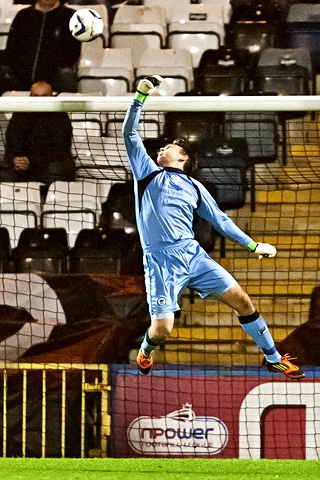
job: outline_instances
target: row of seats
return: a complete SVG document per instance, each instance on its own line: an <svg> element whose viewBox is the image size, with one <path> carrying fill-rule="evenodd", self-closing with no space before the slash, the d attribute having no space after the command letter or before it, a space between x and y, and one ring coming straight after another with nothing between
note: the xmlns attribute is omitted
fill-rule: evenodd
<svg viewBox="0 0 320 480"><path fill-rule="evenodd" d="M106 230L101 228L89 229L83 229L78 232L74 246L70 248L68 242L67 233L64 228L26 228L22 230L16 247L12 249L8 229L0 226L0 273L9 273L71 274L115 274L138 275L142 274L142 253L137 233L126 233L121 229L112 229Z"/></svg>
<svg viewBox="0 0 320 480"><path fill-rule="evenodd" d="M95 93L105 95L124 95L135 90L140 78L155 72L163 76L165 80L160 91L160 95L174 95L179 92L188 91L194 88L194 73L191 53L186 49L172 49L146 48L137 60L133 55L134 48L115 47L111 48L102 48L100 37L92 42L83 45L78 71L78 89L80 93Z"/></svg>
<svg viewBox="0 0 320 480"><path fill-rule="evenodd" d="M78 89L80 93L94 93L104 95L124 95L136 90L139 80L155 71L165 79L157 94L164 96L194 91L209 95L226 95L245 94L252 90L267 93L295 95L300 94L310 94L312 90L312 66L310 54L307 48L284 49L278 48L268 48L262 51L255 69L248 69L248 55L243 51L224 48L204 50L196 73L192 65L192 56L188 50L146 48L134 65L131 48L95 48L95 42L100 42L100 38L90 44L86 44L83 49L78 71Z"/></svg>
<svg viewBox="0 0 320 480"><path fill-rule="evenodd" d="M145 41L156 47L170 46L171 43L175 43L175 32L182 30L181 24L188 21L191 15L192 25L191 30L198 34L207 31L207 37L211 37L209 49L223 43L224 33L224 22L227 16L224 11L229 0L209 1L198 4L193 4L188 0L180 0L180 6L174 5L172 1L160 2L152 0L145 0L144 5L121 5L117 10L112 24L109 30L108 11L104 4L89 5L65 4L75 10L82 8L94 8L101 16L104 23L103 38L104 46L120 47L131 42L135 43L137 36L145 35ZM6 38L12 21L17 12L29 5L0 5L0 25L1 47L5 49ZM203 40L199 36L199 43L202 44ZM187 29L191 27L186 25ZM136 52L140 49L136 48Z"/></svg>
<svg viewBox="0 0 320 480"><path fill-rule="evenodd" d="M278 158L279 138L279 126L283 126L283 121L276 112L227 112L223 114L216 112L170 112L166 113L150 113L142 114L139 130L148 152L155 160L159 149L174 138L181 137L186 138L212 172L215 168L218 181L223 187L221 194L226 191L226 187L239 189L238 193L244 196L243 182L236 179L232 182L228 172L235 158L241 156L241 171L252 169L251 187L252 203L254 209L254 164L272 162ZM36 211L34 215L29 217L30 227L39 224L50 226L57 226L58 208L66 210L67 206L72 210L84 204L98 214L94 215L88 212L80 214L83 222L91 228L95 223L95 217L99 216L99 208L95 205L91 207L94 198L106 197L111 185L118 182L125 183L131 179L131 173L129 169L121 131L124 115L119 112L111 115L72 113L73 137L73 146L77 167L77 181L68 183L58 182L50 186L46 201L39 213L38 207L31 209ZM14 192L16 187L9 184L2 184L0 206L8 198L15 196L20 205L25 193L23 184L18 184L20 194ZM39 205L39 186L37 185L28 196L33 205ZM230 207L228 202L218 197L223 208L233 208L243 202L231 200L233 207ZM225 161L222 165L215 155L216 148L223 148L225 143L226 148L221 149ZM72 245L75 234L71 225L67 229ZM6 205L7 210L12 210L15 206ZM76 225L81 224L80 218L74 216L77 221ZM90 192L86 201L85 191ZM245 154L241 143L245 143ZM77 199L81 194L85 200ZM16 224L16 219L12 224L12 229ZM14 234L15 242L18 234Z"/></svg>
<svg viewBox="0 0 320 480"><path fill-rule="evenodd" d="M16 247L22 230L26 228L36 228L40 226L47 228L66 228L68 239L68 246L73 247L79 231L84 228L93 228L97 227L102 211L102 204L107 201L110 192L112 181L97 179L84 179L73 182L58 181L51 184L44 199L41 194L43 186L37 182L0 183L0 224L8 229L12 248Z"/></svg>
<svg viewBox="0 0 320 480"><path fill-rule="evenodd" d="M1 223L0 234L0 252L2 272L13 272L20 273L36 271L54 273L116 273L136 274L142 271L142 254L135 219L133 185L132 181L111 184L104 181L84 180L76 182L56 182L49 187L47 193L41 201L39 193L42 187L34 182L14 184L0 184L0 219ZM30 217L36 219L40 213L40 224L28 225Z"/></svg>
<svg viewBox="0 0 320 480"><path fill-rule="evenodd" d="M139 129L147 150L155 161L160 148L175 138L181 137L187 139L200 158L204 158L206 166L215 172L216 182L222 185L223 190L216 193L216 197L223 208L239 208L243 202L245 187L242 179L244 169L251 170L251 190L252 208L254 209L255 188L254 171L255 164L273 162L278 159L279 141L279 129L285 130L285 118L274 112L227 112L223 114L216 112L169 112L165 114L142 114ZM121 175L129 174L127 167L126 154L121 135L123 116L118 113L113 119L109 118L108 127L98 122L78 118L80 129L74 121L74 145L77 152L78 175L89 175L96 176L112 174L114 180ZM234 161L240 156L240 174L231 181L230 172L234 167ZM223 199L227 188L232 193L230 202ZM224 155L218 160L215 154L216 150L225 146L221 151ZM282 161L286 162L285 153L286 147L284 144ZM98 134L102 131L106 132L104 137ZM107 158L110 166L104 166Z"/></svg>
<svg viewBox="0 0 320 480"><path fill-rule="evenodd" d="M299 25L307 24L308 19L315 26L320 13L318 5L293 5L288 16L291 25L292 36L285 49L277 47L272 25L265 21L235 22L228 30L229 41L224 42L224 32L230 12L229 2L223 0L194 4L184 0L180 8L173 8L173 4L156 0L146 0L143 5L122 5L118 8L112 26L104 34L93 42L83 43L78 73L79 93L93 93L105 95L120 95L134 91L140 78L156 71L165 78L160 95L173 95L179 92L188 92L195 88L202 91L212 80L213 74L211 69L210 81L197 82L197 71L204 53L208 51L219 51L225 43L231 52L245 52L242 68L238 68L239 58L235 61L230 55L227 63L224 58L218 58L220 68L215 77L235 77L238 81L236 91L228 89L216 89L215 94L233 94L247 91L249 76L256 70L249 57L255 57L254 62L259 63L260 70L282 66L284 76L291 75L294 67L306 69L311 78L311 70L317 59L316 40L316 29L309 26L306 32L299 31ZM107 10L105 5L95 5L105 20L107 26ZM15 11L24 5L10 5ZM260 55L264 50L269 50L259 62ZM166 38L166 42L157 27L162 24L161 30ZM71 4L70 7L77 9L84 6ZM205 93L212 94L212 86Z"/></svg>

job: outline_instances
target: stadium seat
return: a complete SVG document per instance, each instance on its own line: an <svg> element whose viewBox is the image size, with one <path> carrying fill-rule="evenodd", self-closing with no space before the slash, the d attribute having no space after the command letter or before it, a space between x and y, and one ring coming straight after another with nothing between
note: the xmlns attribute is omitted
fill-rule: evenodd
<svg viewBox="0 0 320 480"><path fill-rule="evenodd" d="M97 167L98 166L112 165L118 172L119 178L126 179L127 175L128 167L126 151L121 133L121 128L124 117L114 119L114 114L108 114L107 118L99 114L97 115L90 113L90 116L87 114L73 112L71 115L71 120L73 128L72 149L76 164L76 167L87 166ZM111 124L118 129L111 133Z"/></svg>
<svg viewBox="0 0 320 480"><path fill-rule="evenodd" d="M106 200L102 205L102 213L100 223L101 226L106 233L113 248L117 248L121 262L120 274L135 275L143 273L143 259L142 250L137 229L135 217L135 205L133 183L134 182L130 181L125 183L114 183L111 188L108 196Z"/></svg>
<svg viewBox="0 0 320 480"><path fill-rule="evenodd" d="M0 227L0 273L6 273L10 272L11 251L11 247L8 228L4 227Z"/></svg>
<svg viewBox="0 0 320 480"><path fill-rule="evenodd" d="M299 48L288 49L272 48L268 48L262 51L259 59L258 64L253 80L254 90L261 94L286 95L310 95L313 89L312 80L312 64L309 49L304 47ZM306 115L307 112L300 111L298 112L279 112L279 119L282 126L282 162L285 166L287 162L286 148L287 136L286 122L291 118L300 118Z"/></svg>
<svg viewBox="0 0 320 480"><path fill-rule="evenodd" d="M202 54L197 72L195 84L195 90L204 95L226 95L243 94L249 90L249 79L247 71L248 57L245 50L239 51L235 51L225 46L215 50L209 49Z"/></svg>
<svg viewBox="0 0 320 480"><path fill-rule="evenodd" d="M201 4L189 4L187 9L181 10L175 10L170 23L168 24L167 47L175 49L188 49L192 55L193 67L197 69L202 53L208 49L216 49L224 44L224 23L217 17L214 4Z"/></svg>
<svg viewBox="0 0 320 480"><path fill-rule="evenodd" d="M6 136L6 132L9 121L12 115L11 113L2 113L1 111L0 116L0 158L4 157L5 150ZM5 94L6 93L2 94L5 95Z"/></svg>
<svg viewBox="0 0 320 480"><path fill-rule="evenodd" d="M292 95L309 95L312 90L312 64L309 49L302 46L302 48L283 49L277 48L268 48L261 52L256 72L254 78L254 88L257 92L265 94Z"/></svg>
<svg viewBox="0 0 320 480"><path fill-rule="evenodd" d="M31 6L26 4L13 4L13 0L9 1L5 0L2 0L0 7L0 50L4 50L6 47L7 39L11 24L13 19L19 10Z"/></svg>
<svg viewBox="0 0 320 480"><path fill-rule="evenodd" d="M107 193L110 187L108 182L104 183L96 179L85 179L72 182L68 182L58 181L51 184L48 190L41 217L41 226L47 228L65 228L68 236L69 248L73 247L78 232L84 228L95 228L97 225L97 221L101 211L101 203L103 199L107 197Z"/></svg>
<svg viewBox="0 0 320 480"><path fill-rule="evenodd" d="M12 248L16 246L21 232L24 228L31 227L37 227L40 221L41 209L41 183L37 182L15 182L10 183L0 183L0 224L8 229Z"/></svg>
<svg viewBox="0 0 320 480"><path fill-rule="evenodd" d="M74 247L70 251L70 273L108 274L120 274L121 268L121 252L118 247L118 244L112 236L112 238L101 228L95 229L84 229L78 232Z"/></svg>
<svg viewBox="0 0 320 480"><path fill-rule="evenodd" d="M35 272L58 273L68 273L68 258L69 250L66 230L63 228L27 228L22 231L16 248L12 252L12 257L15 273L27 273Z"/></svg>
<svg viewBox="0 0 320 480"><path fill-rule="evenodd" d="M156 162L158 153L160 148L164 147L167 143L171 142L176 138L185 138L196 152L202 140L211 139L216 135L218 135L221 123L220 113L214 112L174 112L171 111L166 113L163 121L164 125L162 134L156 138L148 137L144 138L143 142L149 155ZM182 95L189 95L189 93L182 93Z"/></svg>
<svg viewBox="0 0 320 480"><path fill-rule="evenodd" d="M174 140L176 138L185 138L196 150L200 143L204 140L213 138L218 132L220 124L220 117L218 113L214 112L168 112L166 115L164 129L164 137L170 141Z"/></svg>
<svg viewBox="0 0 320 480"><path fill-rule="evenodd" d="M223 139L214 139L202 141L198 150L199 167L197 174L197 178L204 183L212 194L222 210L237 209L244 207L246 197L247 185L246 172L249 167L248 156L248 149L246 140L241 138L233 138L229 140Z"/></svg>
<svg viewBox="0 0 320 480"><path fill-rule="evenodd" d="M76 180L85 179L99 179L110 183L110 186L115 182L129 181L131 178L131 173L126 167L117 165L107 165L109 164L95 166L91 165L86 165L84 164L76 167Z"/></svg>
<svg viewBox="0 0 320 480"><path fill-rule="evenodd" d="M214 5L216 12L217 18L221 18L221 20L224 24L228 24L230 21L232 12L232 8L230 2L230 0L202 0L202 3L207 4L214 4Z"/></svg>
<svg viewBox="0 0 320 480"><path fill-rule="evenodd" d="M165 12L166 23L169 24L176 9L177 10L182 11L188 7L190 3L190 0L164 0L166 1L160 0L143 0L143 4L148 7L159 6L163 8Z"/></svg>
<svg viewBox="0 0 320 480"><path fill-rule="evenodd" d="M78 91L81 93L97 92L103 95L116 95L120 96L126 94L132 90L134 76L134 72L132 56L132 52L130 48L108 48L95 50L90 45L89 47L84 44L78 70ZM93 53L90 57L89 49Z"/></svg>
<svg viewBox="0 0 320 480"><path fill-rule="evenodd" d="M240 50L246 50L249 54L248 64L250 72L254 73L256 67L261 53L265 48L276 48L280 46L281 42L284 42L284 29L282 23L282 17L276 5L278 2L239 2L233 8L230 21L226 26L226 44L233 49Z"/></svg>
<svg viewBox="0 0 320 480"><path fill-rule="evenodd" d="M135 66L135 88L136 88L140 80L151 72L156 72L164 78L164 81L158 91L158 95L174 95L179 92L186 92L193 89L194 85L194 77L193 72L192 57L191 53L184 49L183 50L165 49L146 49Z"/></svg>
<svg viewBox="0 0 320 480"><path fill-rule="evenodd" d="M249 161L252 163L259 163L272 162L276 160L278 155L278 146L279 142L278 131L278 115L273 112L226 112L224 119L224 134L227 139L236 138L245 138L247 142L248 146Z"/></svg>
<svg viewBox="0 0 320 480"><path fill-rule="evenodd" d="M99 37L89 42L82 42L80 57L78 67L92 67L101 65L101 57L104 49L103 38Z"/></svg>
<svg viewBox="0 0 320 480"><path fill-rule="evenodd" d="M167 29L165 13L164 9L158 5L151 6L139 5L129 5L121 4L115 15L114 20L110 28L110 35L109 46L113 48L131 48L133 57L134 65L138 60L140 56L147 48L161 48L165 46L166 40Z"/></svg>
<svg viewBox="0 0 320 480"><path fill-rule="evenodd" d="M15 4L14 5L13 0L10 2L6 0L2 0L1 2L0 15L0 24L4 26L6 26L6 31L9 32L10 27L13 20L17 13L22 9L26 8L30 6L30 4Z"/></svg>
<svg viewBox="0 0 320 480"><path fill-rule="evenodd" d="M120 230L129 235L135 234L137 231L135 220L134 197L133 182L131 181L124 183L114 183L111 188L105 201L102 205L102 212L100 224L108 233L111 230Z"/></svg>
<svg viewBox="0 0 320 480"><path fill-rule="evenodd" d="M242 138L246 140L248 148L248 165L251 169L251 206L253 212L255 209L255 165L261 163L268 163L273 162L278 158L279 136L278 130L279 126L279 117L277 112L226 112L224 117L223 134L227 139L238 138Z"/></svg>
<svg viewBox="0 0 320 480"><path fill-rule="evenodd" d="M311 58L313 70L315 74L320 74L320 60L319 56L320 52L319 46L320 24L320 7L319 2L315 1L311 3L301 2L293 4L290 7L286 21L287 37L288 37L287 42L289 48L308 48Z"/></svg>

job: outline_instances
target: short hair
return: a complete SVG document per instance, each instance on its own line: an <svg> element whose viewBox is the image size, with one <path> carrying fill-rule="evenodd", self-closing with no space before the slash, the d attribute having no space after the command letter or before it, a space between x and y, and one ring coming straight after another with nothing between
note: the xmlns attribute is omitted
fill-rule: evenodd
<svg viewBox="0 0 320 480"><path fill-rule="evenodd" d="M183 138L176 138L173 142L174 145L179 145L177 146L181 147L184 152L188 157L188 160L185 162L184 167L184 172L191 175L195 174L197 170L198 166L198 160L189 143Z"/></svg>

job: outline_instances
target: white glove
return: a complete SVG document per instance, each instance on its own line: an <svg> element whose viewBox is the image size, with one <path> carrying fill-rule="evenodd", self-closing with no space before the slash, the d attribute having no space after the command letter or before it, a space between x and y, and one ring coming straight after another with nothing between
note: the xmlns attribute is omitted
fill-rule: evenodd
<svg viewBox="0 0 320 480"><path fill-rule="evenodd" d="M140 94L147 96L153 94L160 86L163 81L162 77L158 75L154 75L152 76L148 76L141 80L140 81L137 88L137 92Z"/></svg>
<svg viewBox="0 0 320 480"><path fill-rule="evenodd" d="M274 257L277 253L277 252L276 248L272 245L265 243L257 243L257 245L254 251L255 253L259 254L259 258L265 258Z"/></svg>

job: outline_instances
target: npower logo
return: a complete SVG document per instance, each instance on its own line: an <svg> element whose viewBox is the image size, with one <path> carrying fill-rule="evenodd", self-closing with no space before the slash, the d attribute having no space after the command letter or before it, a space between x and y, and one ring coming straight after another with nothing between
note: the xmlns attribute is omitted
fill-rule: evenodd
<svg viewBox="0 0 320 480"><path fill-rule="evenodd" d="M128 441L131 447L136 453L148 455L191 455L195 456L204 455L213 455L217 454L224 449L228 441L228 431L226 425L219 419L215 417L208 417L196 416L193 410L191 404L184 404L181 409L173 412L161 417L153 417L145 416L139 417L132 421L128 428L127 433Z"/></svg>

